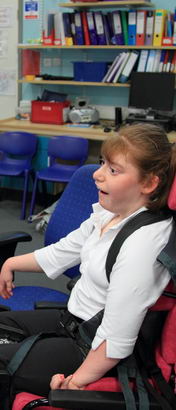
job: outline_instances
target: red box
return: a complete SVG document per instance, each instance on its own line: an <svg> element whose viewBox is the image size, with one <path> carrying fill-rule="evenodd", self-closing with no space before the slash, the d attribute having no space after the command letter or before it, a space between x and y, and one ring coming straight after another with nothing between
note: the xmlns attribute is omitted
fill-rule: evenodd
<svg viewBox="0 0 176 410"><path fill-rule="evenodd" d="M50 102L38 101L34 100L33 102L32 100L31 115L31 122L37 123L56 124L64 124L67 120L70 103L69 101L59 102Z"/></svg>

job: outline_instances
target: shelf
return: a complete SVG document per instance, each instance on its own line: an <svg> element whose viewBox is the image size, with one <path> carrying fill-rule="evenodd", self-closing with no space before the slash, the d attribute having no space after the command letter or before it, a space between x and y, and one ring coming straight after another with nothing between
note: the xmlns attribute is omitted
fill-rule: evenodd
<svg viewBox="0 0 176 410"><path fill-rule="evenodd" d="M176 48L176 46L161 46L143 45L139 46L135 45L134 46L128 45L89 45L90 46L83 45L79 46L75 45L71 46L55 46L53 45L47 46L39 44L18 44L18 48L21 49L59 49L57 50L66 49L103 49L101 50L108 49L155 49L162 49L175 50Z"/></svg>
<svg viewBox="0 0 176 410"><path fill-rule="evenodd" d="M154 4L146 0L133 0L125 1L121 0L123 1L109 1L89 2L77 2L61 3L57 4L61 7L68 8L92 8L99 7L103 8L122 7L128 8L132 6L135 7L154 7Z"/></svg>
<svg viewBox="0 0 176 410"><path fill-rule="evenodd" d="M38 85L44 84L61 85L83 86L96 86L115 87L130 87L130 84L126 83L110 83L94 82L90 82L74 81L54 80L38 80L28 81L24 79L20 79L22 80L18 80L18 83L28 83Z"/></svg>

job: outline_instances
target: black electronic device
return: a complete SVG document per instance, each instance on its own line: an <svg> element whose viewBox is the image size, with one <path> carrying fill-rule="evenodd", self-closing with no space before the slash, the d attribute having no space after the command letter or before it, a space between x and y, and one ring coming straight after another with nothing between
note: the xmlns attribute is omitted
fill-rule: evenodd
<svg viewBox="0 0 176 410"><path fill-rule="evenodd" d="M173 109L175 86L175 73L159 73L133 72L131 76L131 84L129 96L129 107L132 108L142 109L146 110L145 114L135 113L129 115L126 120L127 123L140 122L149 122L156 123L162 125L169 132L171 125L171 119L172 115L168 115Z"/></svg>

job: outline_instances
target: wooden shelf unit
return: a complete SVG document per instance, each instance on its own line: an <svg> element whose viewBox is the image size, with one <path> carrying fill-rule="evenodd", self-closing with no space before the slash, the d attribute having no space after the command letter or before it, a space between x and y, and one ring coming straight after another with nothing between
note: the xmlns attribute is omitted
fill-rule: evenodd
<svg viewBox="0 0 176 410"><path fill-rule="evenodd" d="M62 46L50 45L50 46L39 44L18 44L18 48L21 49L40 49L38 50L47 49L95 49L140 49L158 49L175 50L176 46L161 46L143 45L139 46L135 45L93 45L86 46L88 45L83 45L77 46L79 45L66 46Z"/></svg>
<svg viewBox="0 0 176 410"><path fill-rule="evenodd" d="M107 8L114 8L125 7L130 8L131 6L134 7L154 7L154 4L149 1L141 0L130 0L128 1L109 1L89 2L75 2L61 3L57 4L61 7L68 8L96 8L102 8L100 7Z"/></svg>

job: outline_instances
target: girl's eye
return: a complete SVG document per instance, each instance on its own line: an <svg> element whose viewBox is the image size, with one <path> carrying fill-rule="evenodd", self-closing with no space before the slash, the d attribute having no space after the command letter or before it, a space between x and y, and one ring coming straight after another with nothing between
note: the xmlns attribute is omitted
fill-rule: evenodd
<svg viewBox="0 0 176 410"><path fill-rule="evenodd" d="M105 160L101 157L100 156L99 162L100 166L103 166L105 164Z"/></svg>
<svg viewBox="0 0 176 410"><path fill-rule="evenodd" d="M111 167L109 167L109 171L110 169L111 174L116 175L120 172L119 171Z"/></svg>

